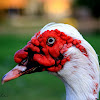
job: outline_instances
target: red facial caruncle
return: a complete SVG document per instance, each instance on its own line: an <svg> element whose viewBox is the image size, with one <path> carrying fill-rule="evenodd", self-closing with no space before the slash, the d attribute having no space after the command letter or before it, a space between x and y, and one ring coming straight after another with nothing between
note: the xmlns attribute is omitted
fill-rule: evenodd
<svg viewBox="0 0 100 100"><path fill-rule="evenodd" d="M76 39L71 38L73 37L67 36L64 32L60 32L60 31L56 29L54 30L48 30L41 34L39 33L41 32L36 33L34 37L32 37L32 38L23 49L20 50L15 53L14 58L15 62L19 64L20 65L27 66L27 71L23 72L26 73L34 72L33 71L34 68L38 69L35 71L41 71L48 70L46 71L56 72L60 71L63 67L63 66L66 62L70 61L70 56L64 56L64 54L70 47L75 46L85 55L83 56L88 56L85 48L81 45L81 41Z"/></svg>

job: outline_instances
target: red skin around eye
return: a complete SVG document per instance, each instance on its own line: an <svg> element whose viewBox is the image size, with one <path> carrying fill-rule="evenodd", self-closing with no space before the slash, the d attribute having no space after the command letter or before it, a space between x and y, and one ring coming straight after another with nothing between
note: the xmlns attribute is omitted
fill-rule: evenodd
<svg viewBox="0 0 100 100"><path fill-rule="evenodd" d="M40 44L41 46L45 48L46 47L47 48L49 52L52 57L57 58L60 54L60 50L66 42L66 41L61 39L55 31L51 30L52 31L47 31L42 34L38 39L41 43ZM56 38L55 39L55 44L54 42L53 46L46 46L47 44L46 43L47 41L46 40L50 37ZM46 54L45 51L45 50L43 50L45 54ZM57 31L57 30L56 29L56 31ZM59 32L59 34L60 34L60 33ZM63 32L63 34L64 34L64 33ZM46 51L46 52L47 52L48 51Z"/></svg>
<svg viewBox="0 0 100 100"><path fill-rule="evenodd" d="M48 48L44 47L46 48L42 48L42 52L43 51L45 55L49 55L49 53Z"/></svg>
<svg viewBox="0 0 100 100"><path fill-rule="evenodd" d="M16 52L14 56L14 59L16 63L19 63L28 56L28 51L26 50L31 49L34 53L35 51L36 55L35 53L32 59L33 61L37 61L40 64L44 66L45 66L42 71L46 70L54 72L56 72L62 69L64 64L68 61L70 61L70 56L65 55L63 59L59 59L60 54L62 54L63 55L68 49L74 45L78 49L87 57L88 57L88 55L86 49L81 45L81 41L77 39L73 39L72 37L68 36L63 32L58 31L60 30L54 29L56 30L48 30L41 34L39 33L41 32L36 33L34 37L32 37L32 38L27 44L24 48ZM55 40L54 44L51 45L53 46L48 45L48 41L47 41L49 37L53 37ZM40 50L41 51L43 52L41 54ZM57 62L56 60L57 58ZM40 48L41 46L41 49Z"/></svg>
<svg viewBox="0 0 100 100"><path fill-rule="evenodd" d="M60 48L59 45L55 45L55 46L53 46L52 48L49 47L49 52L53 57L57 58L60 55ZM63 45L62 44L60 45L62 47ZM61 45L62 45L62 46Z"/></svg>

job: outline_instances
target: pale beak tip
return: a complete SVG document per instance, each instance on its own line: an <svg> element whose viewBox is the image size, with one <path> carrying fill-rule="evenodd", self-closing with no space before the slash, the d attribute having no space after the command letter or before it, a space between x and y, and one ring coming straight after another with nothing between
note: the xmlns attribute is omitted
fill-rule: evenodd
<svg viewBox="0 0 100 100"><path fill-rule="evenodd" d="M15 67L7 73L2 77L1 83L4 84L4 83L16 78L22 75L22 72L26 70L27 68L24 66L18 66L18 65Z"/></svg>
<svg viewBox="0 0 100 100"><path fill-rule="evenodd" d="M1 80L2 86L5 82L2 80L2 82Z"/></svg>
<svg viewBox="0 0 100 100"><path fill-rule="evenodd" d="M4 77L5 79L6 74L2 77L1 81L2 85L5 83Z"/></svg>

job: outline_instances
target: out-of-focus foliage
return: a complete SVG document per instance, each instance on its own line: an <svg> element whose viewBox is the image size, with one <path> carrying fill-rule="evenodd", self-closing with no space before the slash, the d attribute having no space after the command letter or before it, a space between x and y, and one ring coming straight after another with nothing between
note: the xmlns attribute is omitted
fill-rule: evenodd
<svg viewBox="0 0 100 100"><path fill-rule="evenodd" d="M64 18L60 20L61 23L68 24L74 26L76 29L78 27L78 23L76 19L74 18L70 18L72 17L68 18Z"/></svg>
<svg viewBox="0 0 100 100"><path fill-rule="evenodd" d="M90 9L90 10L92 14L95 18L99 18L100 16L99 9L100 11L100 0L75 0L75 2L73 3L75 7L85 6Z"/></svg>

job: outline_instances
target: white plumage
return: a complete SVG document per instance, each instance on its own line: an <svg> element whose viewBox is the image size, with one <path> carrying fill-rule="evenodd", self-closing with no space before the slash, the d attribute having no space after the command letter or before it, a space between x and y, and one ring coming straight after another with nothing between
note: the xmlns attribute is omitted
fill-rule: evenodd
<svg viewBox="0 0 100 100"><path fill-rule="evenodd" d="M53 23L49 23L51 24L48 24L41 29L41 35L44 31L49 30L53 30L57 29L63 32L69 36L74 37L72 38L81 40L81 45L84 46L88 54L88 58L81 53L80 50L73 46L69 48L67 52L63 54L71 55L71 61L65 63L63 69L56 73L52 73L51 71L52 74L57 76L58 77L64 82L66 89L66 100L95 100L97 98L97 94L93 94L93 92L95 88L95 84L98 83L99 83L99 64L97 55L95 51L92 47L82 36L75 28L67 24L57 23L59 24ZM98 94L99 89L96 91Z"/></svg>

